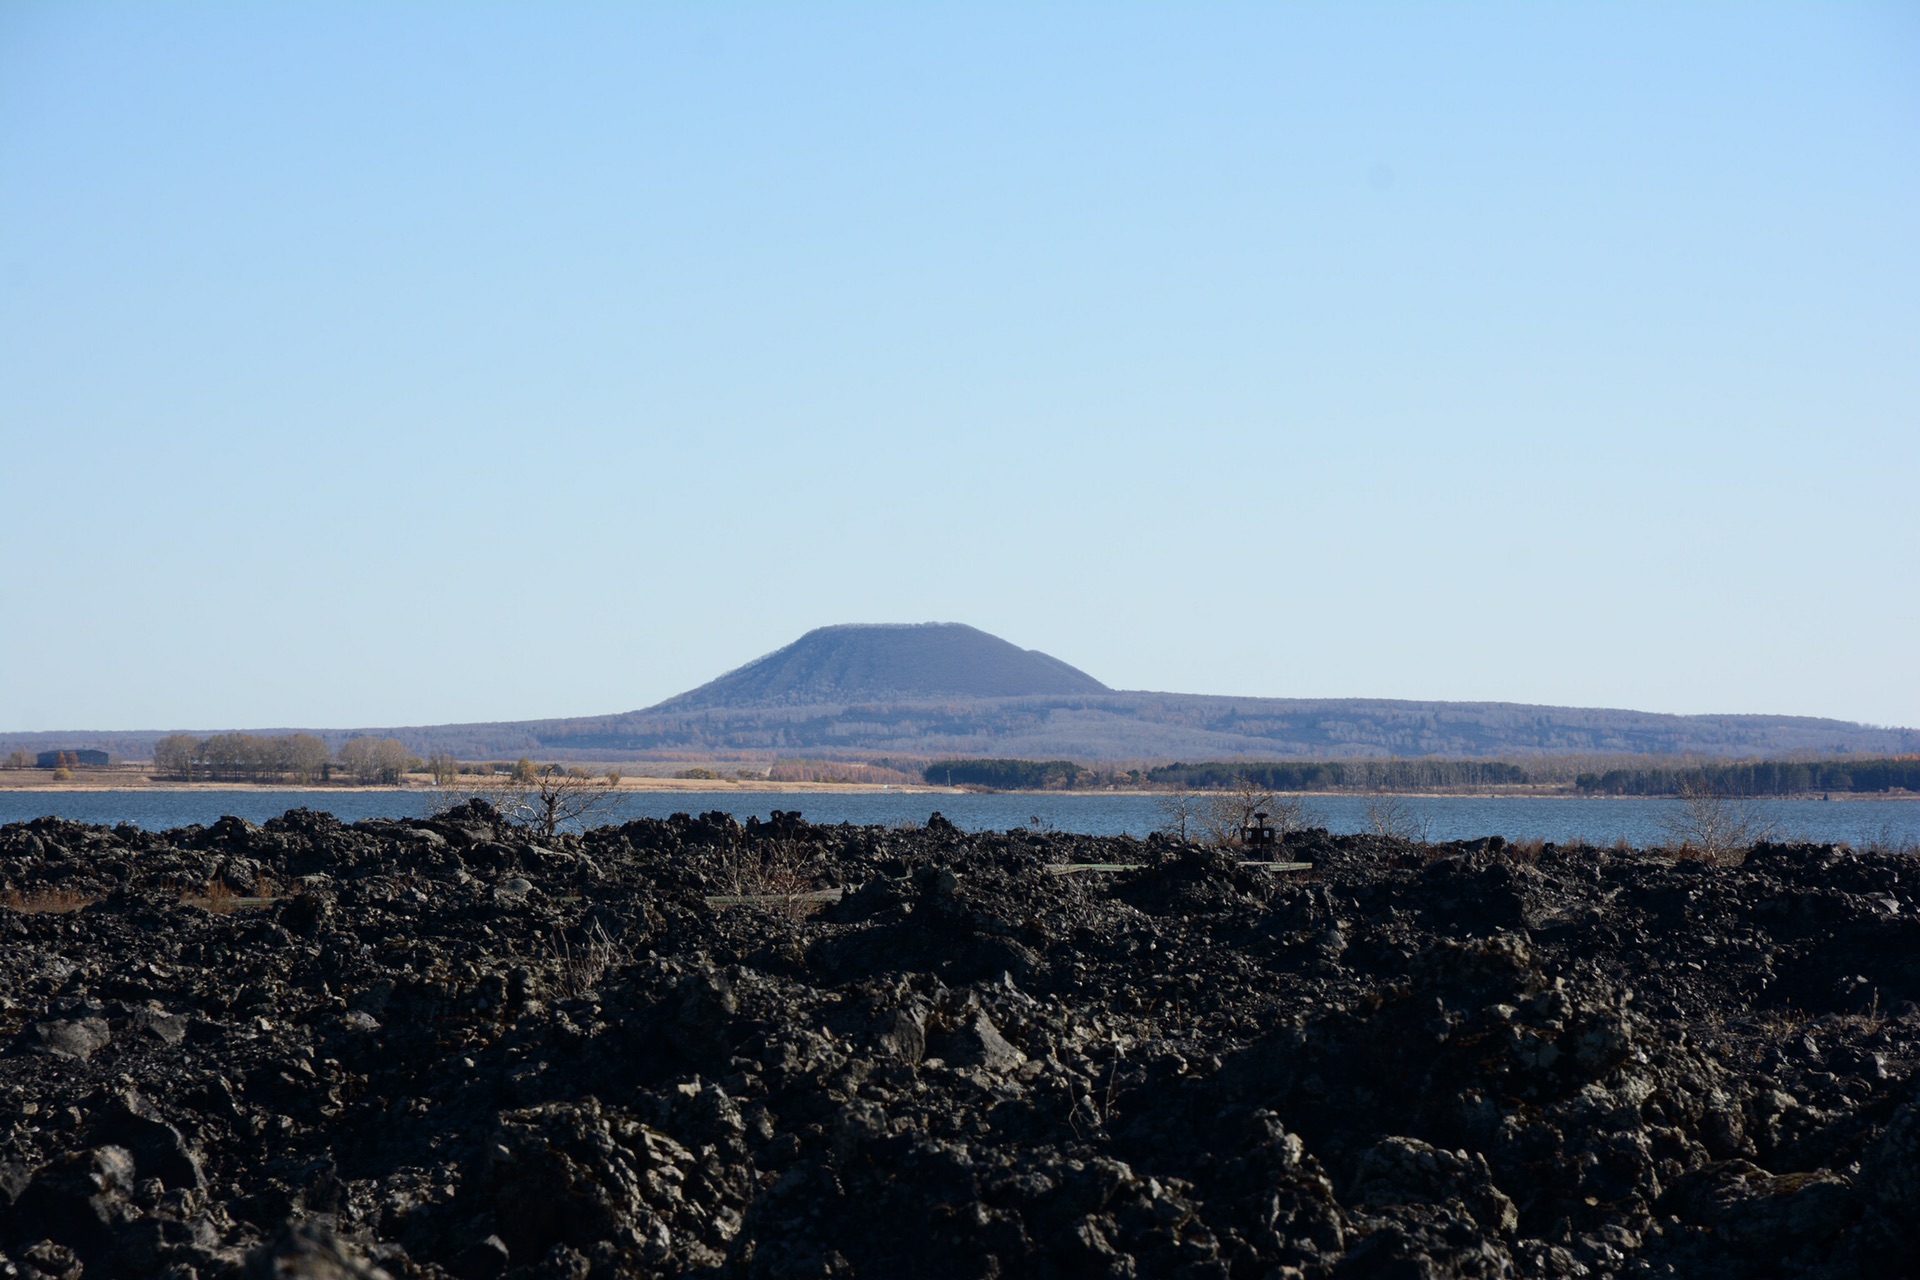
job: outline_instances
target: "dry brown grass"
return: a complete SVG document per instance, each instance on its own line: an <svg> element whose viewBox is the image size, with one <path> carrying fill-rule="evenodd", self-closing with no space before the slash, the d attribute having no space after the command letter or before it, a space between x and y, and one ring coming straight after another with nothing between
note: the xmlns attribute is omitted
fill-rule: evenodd
<svg viewBox="0 0 1920 1280"><path fill-rule="evenodd" d="M47 889L29 893L13 890L0 897L0 908L22 914L66 914L82 910L98 902L98 898L67 889Z"/></svg>
<svg viewBox="0 0 1920 1280"><path fill-rule="evenodd" d="M1697 846L1689 843L1683 843L1679 846L1667 849L1666 854L1676 863L1696 863L1716 867L1737 867L1744 864L1749 851L1746 847L1716 849Z"/></svg>
<svg viewBox="0 0 1920 1280"><path fill-rule="evenodd" d="M258 893L250 896L239 895L222 881L214 881L198 891L186 888L179 890L179 905L197 908L213 914L229 914L238 910L268 906L286 897L297 896L300 887L296 885L291 892L284 892L269 878L262 876L257 882Z"/></svg>
<svg viewBox="0 0 1920 1280"><path fill-rule="evenodd" d="M179 904L184 907L194 907L216 914L227 914L236 909L237 895L222 882L215 881L198 892L183 887L179 893Z"/></svg>
<svg viewBox="0 0 1920 1280"><path fill-rule="evenodd" d="M1782 1040L1805 1033L1813 1024L1814 1018L1808 1013L1792 1006L1781 1006L1756 1013L1752 1020L1753 1030L1758 1034L1772 1040Z"/></svg>
<svg viewBox="0 0 1920 1280"><path fill-rule="evenodd" d="M1526 840L1510 842L1507 848L1514 859L1529 865L1536 865L1541 857L1547 842L1540 837Z"/></svg>
<svg viewBox="0 0 1920 1280"><path fill-rule="evenodd" d="M1876 987L1868 1008L1858 1013L1832 1015L1826 1020L1829 1024L1855 1036L1870 1036L1883 1030L1891 1020L1890 1014L1882 1008L1880 993Z"/></svg>

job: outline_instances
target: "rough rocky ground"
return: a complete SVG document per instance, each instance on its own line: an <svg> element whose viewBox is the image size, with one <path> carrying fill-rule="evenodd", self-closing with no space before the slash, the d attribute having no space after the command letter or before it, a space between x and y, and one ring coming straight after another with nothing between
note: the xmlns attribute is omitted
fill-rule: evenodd
<svg viewBox="0 0 1920 1280"><path fill-rule="evenodd" d="M477 805L438 820L340 823L318 813L157 833L44 820L0 830L0 1135L0 1276L610 1277L615 1276L1827 1276L1913 1273L1920 1235L1920 863L1813 846L1760 846L1740 867L1711 867L1651 852L1294 836L1283 855L1313 862L1311 873L1262 871L1190 846L1040 833L961 834L939 819L912 831L684 817L558 837L544 847ZM841 902L708 906L709 895L844 887ZM1053 875L1059 862L1134 862L1134 872Z"/></svg>

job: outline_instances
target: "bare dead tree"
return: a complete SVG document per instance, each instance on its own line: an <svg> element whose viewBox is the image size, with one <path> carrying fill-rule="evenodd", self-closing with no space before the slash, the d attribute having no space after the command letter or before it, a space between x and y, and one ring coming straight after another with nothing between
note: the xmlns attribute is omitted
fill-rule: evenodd
<svg viewBox="0 0 1920 1280"><path fill-rule="evenodd" d="M1207 803L1203 797L1181 786L1156 798L1155 805L1161 816L1161 822L1158 830L1185 843L1190 839L1190 828L1196 826Z"/></svg>
<svg viewBox="0 0 1920 1280"><path fill-rule="evenodd" d="M1269 813L1269 825L1279 831L1281 838L1319 824L1321 819L1299 796L1286 797L1275 797Z"/></svg>
<svg viewBox="0 0 1920 1280"><path fill-rule="evenodd" d="M542 840L550 840L565 825L587 825L588 819L611 807L617 800L618 790L605 779L592 777L583 770L562 770L558 765L547 765L527 787L522 807L531 814L530 824Z"/></svg>
<svg viewBox="0 0 1920 1280"><path fill-rule="evenodd" d="M509 821L532 828L537 839L550 840L564 827L588 825L590 819L617 805L620 794L613 779L592 777L579 770L568 771L555 764L538 769L517 771L514 775L486 777L466 786L437 788L430 808L434 814L450 811L474 799L484 800Z"/></svg>
<svg viewBox="0 0 1920 1280"><path fill-rule="evenodd" d="M1431 819L1416 812L1404 797L1392 795L1374 797L1366 807L1366 818L1369 831L1376 836L1406 840L1421 843L1428 843L1431 827Z"/></svg>

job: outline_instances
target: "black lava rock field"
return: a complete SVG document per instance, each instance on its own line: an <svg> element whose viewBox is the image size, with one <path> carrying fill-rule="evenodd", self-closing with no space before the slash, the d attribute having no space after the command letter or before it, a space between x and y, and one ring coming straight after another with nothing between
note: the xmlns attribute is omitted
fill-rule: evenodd
<svg viewBox="0 0 1920 1280"><path fill-rule="evenodd" d="M154 833L43 820L0 828L0 1277L803 1277L1910 1276L1920 1260L1920 862L1826 847L1761 845L1732 867L1645 851L1292 835L1278 856L1311 869L1267 867L1177 842L1030 832L964 834L937 817L911 830L679 816L539 840L477 803L432 820L341 823L320 812Z"/></svg>

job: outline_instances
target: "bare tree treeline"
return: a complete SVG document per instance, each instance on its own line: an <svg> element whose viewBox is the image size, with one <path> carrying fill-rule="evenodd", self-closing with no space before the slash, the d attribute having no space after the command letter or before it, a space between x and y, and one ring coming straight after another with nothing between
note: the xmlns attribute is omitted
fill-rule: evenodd
<svg viewBox="0 0 1920 1280"><path fill-rule="evenodd" d="M395 783L421 763L407 746L391 738L355 737L342 745L336 757L319 736L301 733L275 736L233 733L200 738L189 734L169 734L154 744L153 774L185 781L290 782L305 784L332 780L336 767L343 775L363 784Z"/></svg>
<svg viewBox="0 0 1920 1280"><path fill-rule="evenodd" d="M338 754L339 764L358 782L369 784L379 783L390 784L397 783L405 773L417 768L423 764L406 745L392 738L355 737L342 745Z"/></svg>
<svg viewBox="0 0 1920 1280"><path fill-rule="evenodd" d="M968 785L1004 790L1103 790L1129 788L1220 791L1250 779L1272 792L1440 792L1522 787L1632 796L1677 796L1703 787L1729 794L1772 796L1826 792L1920 791L1920 755L1729 760L1682 756L1657 759L1616 753L1528 757L1512 760L1455 758L1203 761L1196 763L1131 760L1086 764L1063 758L950 757L946 759L785 755L741 774L781 782ZM397 782L403 773L423 768L444 788L459 775L515 771L526 782L536 767L527 755L515 763L464 763L442 746L420 761L413 746L394 738L363 734L345 742L335 756L317 734L222 733L206 737L171 733L151 747L155 775L183 780L310 783L343 775L361 783ZM9 763L25 768L30 757L17 749Z"/></svg>
<svg viewBox="0 0 1920 1280"><path fill-rule="evenodd" d="M229 732L202 738L187 734L172 734L160 739L153 748L153 773L187 781L292 781L308 783L324 780L332 762L332 755L323 739L311 734L268 736Z"/></svg>
<svg viewBox="0 0 1920 1280"><path fill-rule="evenodd" d="M903 785L918 784L923 780L921 774L878 764L799 758L774 761L765 774L766 779L773 782L846 783L873 785Z"/></svg>

